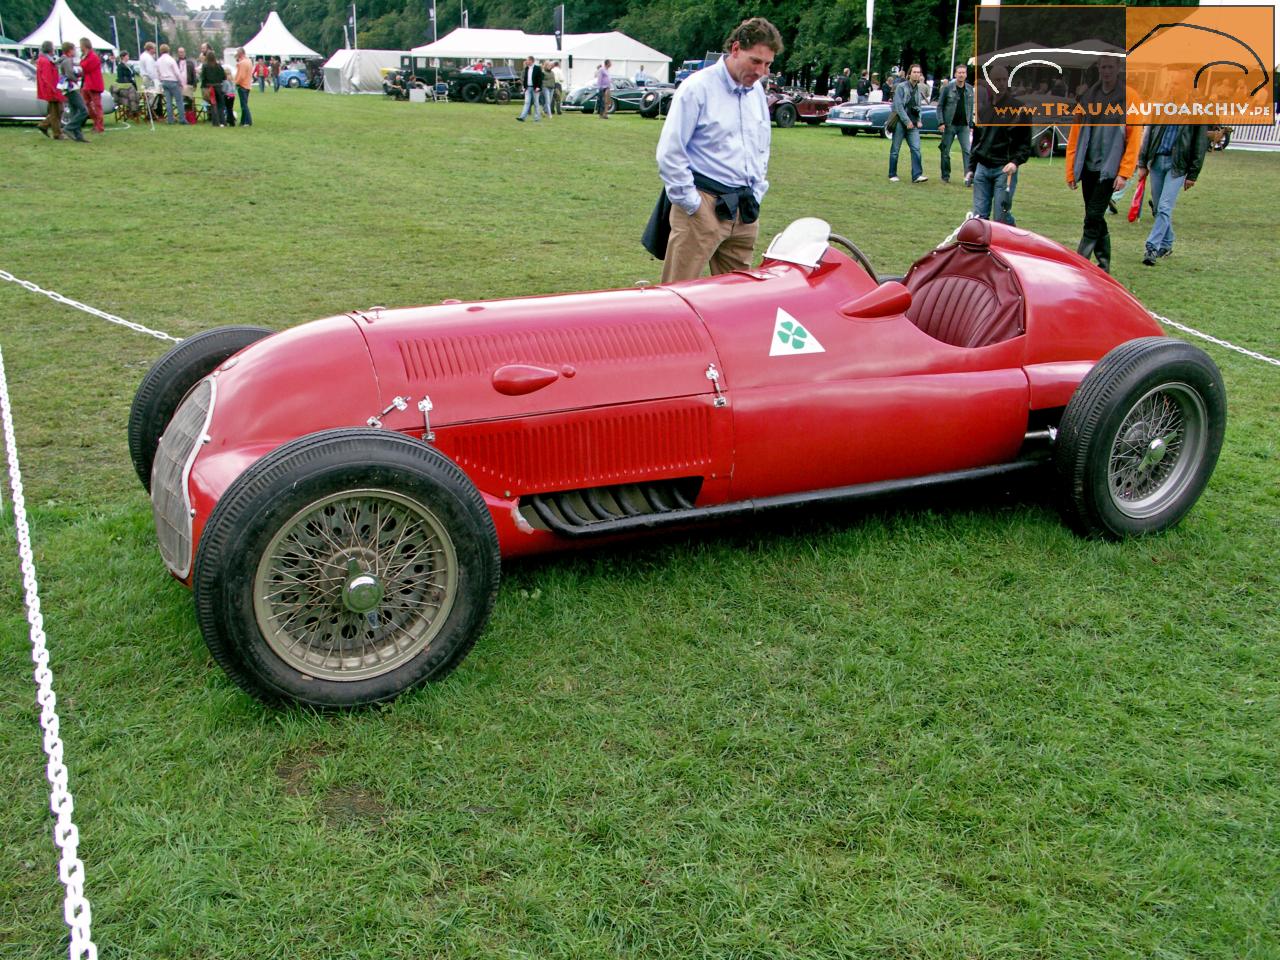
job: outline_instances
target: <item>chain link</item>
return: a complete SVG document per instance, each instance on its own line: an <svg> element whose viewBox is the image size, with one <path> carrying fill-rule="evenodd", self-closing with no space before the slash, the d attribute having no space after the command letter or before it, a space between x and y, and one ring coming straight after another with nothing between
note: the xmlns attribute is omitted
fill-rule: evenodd
<svg viewBox="0 0 1280 960"><path fill-rule="evenodd" d="M48 297L56 302L69 306L105 320L143 334L149 335L163 341L178 343L180 339L163 332L153 330L142 325L84 304L53 291L45 290L32 282L20 279L8 272L0 269L0 280L18 284L30 292Z"/></svg>
<svg viewBox="0 0 1280 960"><path fill-rule="evenodd" d="M63 760L64 746L59 734L60 725L40 604L11 408L2 350L0 350L0 415L8 458L8 470L32 651L36 689L36 702L39 706L44 750L47 756L46 775L51 786L50 810L57 817L52 836L61 853L58 875L65 887L64 918L70 930L69 960L97 960L97 948L91 938L91 906L84 894L84 864L78 856L79 831L72 820L74 801L68 786L69 776Z"/></svg>
<svg viewBox="0 0 1280 960"><path fill-rule="evenodd" d="M1273 358L1257 352L1244 348L1154 313L1151 313L1153 317L1162 324L1205 340L1214 344L1236 352L1248 357L1276 366L1280 366L1280 359Z"/></svg>

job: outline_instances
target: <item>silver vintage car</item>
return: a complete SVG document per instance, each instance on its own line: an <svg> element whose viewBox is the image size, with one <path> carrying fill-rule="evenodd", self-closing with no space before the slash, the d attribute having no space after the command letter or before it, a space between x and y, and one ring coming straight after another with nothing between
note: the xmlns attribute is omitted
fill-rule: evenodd
<svg viewBox="0 0 1280 960"><path fill-rule="evenodd" d="M0 120L34 121L43 119L46 114L46 105L37 98L36 71L33 63L8 55L0 55ZM105 91L102 96L102 107L104 115L114 113L115 105L110 93Z"/></svg>

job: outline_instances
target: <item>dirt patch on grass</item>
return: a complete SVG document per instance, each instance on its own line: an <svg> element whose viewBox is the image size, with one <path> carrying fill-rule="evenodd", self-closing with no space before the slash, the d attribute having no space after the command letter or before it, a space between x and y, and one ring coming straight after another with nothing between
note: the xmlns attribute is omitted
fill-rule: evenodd
<svg viewBox="0 0 1280 960"><path fill-rule="evenodd" d="M318 767L318 760L331 750L327 744L317 743L304 748L288 752L276 767L276 775L281 779L283 792L291 796L303 796L313 792L307 782L309 777Z"/></svg>
<svg viewBox="0 0 1280 960"><path fill-rule="evenodd" d="M330 828L357 827L367 828L379 826L386 822L387 810L385 804L371 793L359 785L346 785L332 787L323 795L321 812Z"/></svg>

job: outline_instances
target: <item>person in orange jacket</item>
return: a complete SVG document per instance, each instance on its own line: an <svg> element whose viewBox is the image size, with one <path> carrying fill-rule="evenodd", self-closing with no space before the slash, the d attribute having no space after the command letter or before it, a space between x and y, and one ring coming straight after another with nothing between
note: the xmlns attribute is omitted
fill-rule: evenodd
<svg viewBox="0 0 1280 960"><path fill-rule="evenodd" d="M1093 124L1072 126L1069 134L1065 167L1066 182L1071 189L1082 188L1085 210L1082 236L1076 252L1087 259L1095 259L1103 271L1110 272L1111 248L1106 215L1112 193L1122 190L1134 172L1142 140L1143 127L1124 126L1125 91L1118 81L1120 65L1117 58L1102 56L1098 62L1099 80L1082 95L1079 103L1092 115L1111 120L1112 124Z"/></svg>

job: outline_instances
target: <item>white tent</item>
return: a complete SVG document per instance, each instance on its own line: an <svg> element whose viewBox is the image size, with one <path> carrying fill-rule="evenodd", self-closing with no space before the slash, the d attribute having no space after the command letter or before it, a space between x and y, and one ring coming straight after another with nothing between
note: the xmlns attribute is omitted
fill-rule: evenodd
<svg viewBox="0 0 1280 960"><path fill-rule="evenodd" d="M38 47L45 41L50 41L58 46L67 41L75 42L78 48L80 39L87 37L95 49L118 52L115 46L88 29L70 8L65 0L55 0L54 6L45 21L33 32L21 41L22 47Z"/></svg>
<svg viewBox="0 0 1280 960"><path fill-rule="evenodd" d="M598 66L606 59L612 60L612 75L632 77L642 66L647 74L664 81L669 78L670 57L620 32L562 35L562 49L557 50L554 35L531 35L518 30L496 30L473 28L459 28L433 43L417 47L411 51L414 55L432 58L465 60L522 61L531 54L538 60L553 59L561 61L569 88L590 83Z"/></svg>
<svg viewBox="0 0 1280 960"><path fill-rule="evenodd" d="M269 14L260 31L249 41L242 45L248 57L279 56L283 62L294 59L321 58L319 54L296 39L284 25L277 12L273 10Z"/></svg>
<svg viewBox="0 0 1280 960"><path fill-rule="evenodd" d="M339 49L324 65L324 91L333 94L383 94L381 68L400 68L400 57L407 51L359 49Z"/></svg>
<svg viewBox="0 0 1280 960"><path fill-rule="evenodd" d="M564 37L564 50L559 58L567 67L567 82L570 89L593 82L596 69L606 58L612 61L611 74L615 77L632 78L642 67L646 74L660 81L669 81L671 57L620 32L614 31L606 33L568 35ZM568 54L572 54L572 65L568 60Z"/></svg>
<svg viewBox="0 0 1280 960"><path fill-rule="evenodd" d="M519 30L468 28L457 28L436 42L413 48L412 54L432 58L470 60L479 58L495 60L522 60L530 54L539 59L556 56L555 36L547 35L531 35Z"/></svg>

